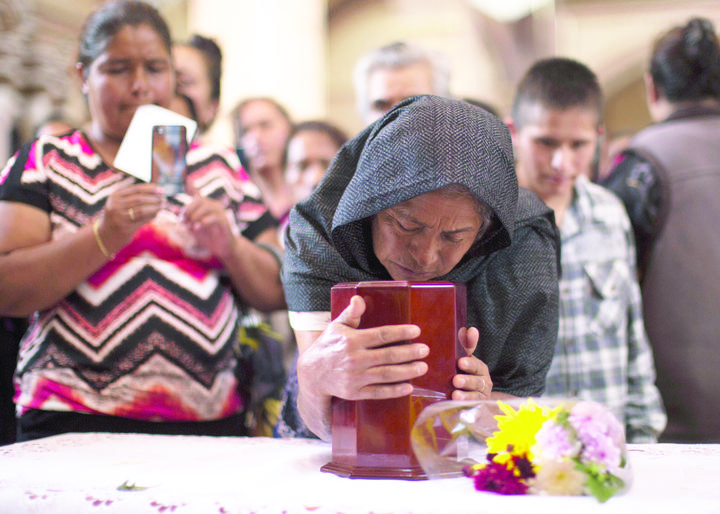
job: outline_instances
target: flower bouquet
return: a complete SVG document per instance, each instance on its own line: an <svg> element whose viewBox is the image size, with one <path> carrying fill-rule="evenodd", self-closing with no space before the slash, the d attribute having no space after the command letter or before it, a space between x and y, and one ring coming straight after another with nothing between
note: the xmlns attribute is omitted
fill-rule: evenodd
<svg viewBox="0 0 720 514"><path fill-rule="evenodd" d="M450 401L437 403L427 408L418 418L412 432L413 448L420 463L431 478L464 475L473 478L477 490L507 494L591 495L602 502L630 487L631 473L626 451L623 426L607 408L595 402L519 399L507 401L458 402Z"/></svg>

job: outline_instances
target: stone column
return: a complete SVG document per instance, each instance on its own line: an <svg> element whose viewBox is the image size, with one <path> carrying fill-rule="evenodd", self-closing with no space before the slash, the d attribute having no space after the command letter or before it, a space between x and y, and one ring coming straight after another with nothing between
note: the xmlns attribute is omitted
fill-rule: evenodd
<svg viewBox="0 0 720 514"><path fill-rule="evenodd" d="M8 84L0 84L0 169L2 169L14 150L12 146L12 132L16 122L20 114L21 98L17 91Z"/></svg>
<svg viewBox="0 0 720 514"><path fill-rule="evenodd" d="M188 0L188 34L196 33L215 38L223 52L223 73L220 116L211 130L211 136L227 145L232 143L232 129L227 114L238 101L249 96L271 96L286 107L294 119L299 120L326 116L327 95L326 86L327 6L326 0L218 0Z"/></svg>

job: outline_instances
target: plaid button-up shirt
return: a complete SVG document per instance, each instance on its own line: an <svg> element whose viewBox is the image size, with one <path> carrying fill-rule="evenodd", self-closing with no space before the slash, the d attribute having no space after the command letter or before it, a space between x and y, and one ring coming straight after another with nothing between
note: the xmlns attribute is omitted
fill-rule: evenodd
<svg viewBox="0 0 720 514"><path fill-rule="evenodd" d="M635 250L630 224L624 207L613 194L582 177L576 181L574 197L563 219L561 234L560 324L554 359L548 374L545 396L594 400L606 405L625 423L627 442L654 442L666 424L666 415L655 382L654 362L643 323L640 290L636 279Z"/></svg>

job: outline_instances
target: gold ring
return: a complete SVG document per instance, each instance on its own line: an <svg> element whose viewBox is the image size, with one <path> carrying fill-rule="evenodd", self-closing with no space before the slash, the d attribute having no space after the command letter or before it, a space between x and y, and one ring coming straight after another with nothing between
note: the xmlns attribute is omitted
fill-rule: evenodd
<svg viewBox="0 0 720 514"><path fill-rule="evenodd" d="M135 217L133 208L129 208L128 211L129 216L131 221L135 222Z"/></svg>

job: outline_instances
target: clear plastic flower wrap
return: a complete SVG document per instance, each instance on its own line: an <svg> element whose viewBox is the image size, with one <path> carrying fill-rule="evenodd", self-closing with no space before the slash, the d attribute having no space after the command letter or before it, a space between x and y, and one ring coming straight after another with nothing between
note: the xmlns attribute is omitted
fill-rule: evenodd
<svg viewBox="0 0 720 514"><path fill-rule="evenodd" d="M490 400L474 402L443 401L428 406L417 419L411 434L413 449L420 464L431 479L466 475L474 479L476 489L504 494L591 495L602 501L627 490L631 486L632 474L627 452L623 426L608 408L598 403L586 401L520 398L503 401Z"/></svg>

